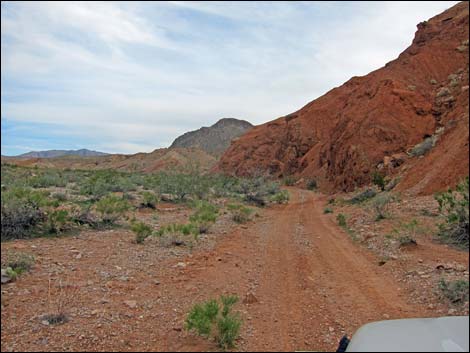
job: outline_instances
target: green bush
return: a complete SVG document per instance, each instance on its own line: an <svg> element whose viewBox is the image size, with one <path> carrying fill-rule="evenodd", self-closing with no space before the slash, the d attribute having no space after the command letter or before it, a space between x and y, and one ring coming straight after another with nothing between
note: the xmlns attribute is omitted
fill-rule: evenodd
<svg viewBox="0 0 470 353"><path fill-rule="evenodd" d="M221 296L220 300L221 305L215 300L210 300L204 303L194 305L187 317L185 326L187 330L193 330L200 335L208 338L212 336L215 340L220 348L224 349L229 349L235 347L235 342L239 335L242 322L238 314L231 313L233 307L238 301L238 297L234 296Z"/></svg>
<svg viewBox="0 0 470 353"><path fill-rule="evenodd" d="M372 189L368 189L364 191L355 196L349 200L348 199L348 203L354 204L358 204L363 202L376 196L377 193L373 190Z"/></svg>
<svg viewBox="0 0 470 353"><path fill-rule="evenodd" d="M237 223L244 223L248 222L251 218L251 215L253 211L252 209L242 205L234 204L230 204L227 206L232 215L232 220L236 222Z"/></svg>
<svg viewBox="0 0 470 353"><path fill-rule="evenodd" d="M7 254L5 264L6 267L14 271L17 276L25 272L29 272L35 264L35 259L33 255L28 254L20 252L16 252Z"/></svg>
<svg viewBox="0 0 470 353"><path fill-rule="evenodd" d="M158 203L158 196L151 192L147 191L146 191L142 193L143 199L142 203L140 204L144 207L155 209Z"/></svg>
<svg viewBox="0 0 470 353"><path fill-rule="evenodd" d="M323 213L326 214L333 213L333 209L329 207L325 207Z"/></svg>
<svg viewBox="0 0 470 353"><path fill-rule="evenodd" d="M211 334L212 326L220 310L219 305L216 300L210 300L202 304L196 304L191 310L186 320L186 330L195 330L199 335L208 337Z"/></svg>
<svg viewBox="0 0 470 353"><path fill-rule="evenodd" d="M198 229L197 233L199 234L206 233L209 229L210 225L216 221L218 214L218 210L216 206L206 201L196 201L195 204L196 211L190 216L190 223L191 221L190 229L187 230L188 234L192 232L194 233L193 228L197 228Z"/></svg>
<svg viewBox="0 0 470 353"><path fill-rule="evenodd" d="M146 238L148 238L151 234L152 236L152 228L148 225L143 222L138 221L134 221L131 225L131 229L135 234L135 239L136 243L140 244L144 242Z"/></svg>
<svg viewBox="0 0 470 353"><path fill-rule="evenodd" d="M336 218L338 223L341 227L347 227L347 224L345 215L341 213L339 213Z"/></svg>
<svg viewBox="0 0 470 353"><path fill-rule="evenodd" d="M289 201L289 192L286 190L281 190L281 191L275 194L270 198L272 202L275 202L279 204L286 203Z"/></svg>
<svg viewBox="0 0 470 353"><path fill-rule="evenodd" d="M63 209L59 210L54 210L48 213L47 216L46 226L49 233L53 233L58 234L66 230L69 223L69 218L68 211Z"/></svg>
<svg viewBox="0 0 470 353"><path fill-rule="evenodd" d="M1 239L3 240L27 238L31 236L33 231L38 230L39 225L45 220L45 214L41 207L43 207L49 203L44 193L25 188L15 188L8 191L3 191L1 195Z"/></svg>
<svg viewBox="0 0 470 353"><path fill-rule="evenodd" d="M441 279L438 286L445 298L447 298L451 303L456 304L463 304L469 300L469 280L459 280L448 282L443 279Z"/></svg>
<svg viewBox="0 0 470 353"><path fill-rule="evenodd" d="M402 247L412 245L417 245L417 243L415 239L411 236L409 235L405 235L398 238L399 246Z"/></svg>
<svg viewBox="0 0 470 353"><path fill-rule="evenodd" d="M283 178L283 184L286 186L293 186L296 182L296 178L293 176L287 176Z"/></svg>
<svg viewBox="0 0 470 353"><path fill-rule="evenodd" d="M46 172L42 172L38 175L34 176L29 179L29 185L35 188L60 187L64 187L67 185L67 181L65 180L60 172L54 170L50 170Z"/></svg>
<svg viewBox="0 0 470 353"><path fill-rule="evenodd" d="M314 179L310 179L309 181L308 179L307 186L306 184L308 190L316 190L318 188L318 184L316 180Z"/></svg>
<svg viewBox="0 0 470 353"><path fill-rule="evenodd" d="M386 182L385 177L380 173L376 171L375 171L372 177L372 183L376 185L383 191L385 190Z"/></svg>
<svg viewBox="0 0 470 353"><path fill-rule="evenodd" d="M103 198L96 203L96 208L97 212L101 215L101 218L104 223L111 224L115 222L119 218L124 215L124 213L130 209L130 206L128 202L122 198L114 195L108 195Z"/></svg>
<svg viewBox="0 0 470 353"><path fill-rule="evenodd" d="M439 237L444 241L466 249L469 249L469 179L468 177L458 185L455 191L450 189L446 192L435 195L435 198L439 204L439 210L445 217L445 222L439 225Z"/></svg>
<svg viewBox="0 0 470 353"><path fill-rule="evenodd" d="M391 195L390 195L386 193L382 193L375 197L372 202L372 206L374 210L376 215L375 220L379 221L386 218L388 215L388 207L392 199Z"/></svg>

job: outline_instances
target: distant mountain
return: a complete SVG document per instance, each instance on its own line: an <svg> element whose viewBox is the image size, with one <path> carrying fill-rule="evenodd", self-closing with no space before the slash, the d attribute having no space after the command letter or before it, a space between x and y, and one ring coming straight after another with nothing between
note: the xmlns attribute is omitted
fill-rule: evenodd
<svg viewBox="0 0 470 353"><path fill-rule="evenodd" d="M212 155L217 157L223 154L228 147L229 147L232 140L242 135L253 127L253 125L247 121L231 118L225 118L220 120L210 127L203 127L197 130L188 132L175 139L170 148L199 148Z"/></svg>
<svg viewBox="0 0 470 353"><path fill-rule="evenodd" d="M57 150L37 151L33 151L16 156L14 157L21 158L52 158L64 156L72 156L89 157L102 156L109 155L106 153L84 149L80 149L78 150Z"/></svg>

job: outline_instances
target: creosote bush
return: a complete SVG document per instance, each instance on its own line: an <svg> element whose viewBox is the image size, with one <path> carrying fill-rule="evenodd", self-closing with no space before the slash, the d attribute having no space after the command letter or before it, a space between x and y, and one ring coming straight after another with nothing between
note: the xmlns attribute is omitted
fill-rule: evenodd
<svg viewBox="0 0 470 353"><path fill-rule="evenodd" d="M435 198L439 204L439 210L445 216L445 221L439 225L439 231L438 235L443 241L465 249L469 249L469 179L468 177L457 186L455 190L450 189L446 192L440 193L435 195Z"/></svg>
<svg viewBox="0 0 470 353"><path fill-rule="evenodd" d="M469 280L462 280L450 281L448 282L443 279L442 278L439 282L438 286L442 293L444 297L448 299L451 303L456 304L462 304L469 300Z"/></svg>
<svg viewBox="0 0 470 353"><path fill-rule="evenodd" d="M386 182L385 177L380 173L376 171L375 171L372 177L372 180L373 184L377 185L383 192L385 190Z"/></svg>
<svg viewBox="0 0 470 353"><path fill-rule="evenodd" d="M336 218L338 223L341 227L347 227L347 224L345 215L341 213L339 213Z"/></svg>
<svg viewBox="0 0 470 353"><path fill-rule="evenodd" d="M391 195L390 195L386 193L382 193L378 195L372 200L372 206L374 210L376 215L375 220L378 221L387 218L388 214L388 207L392 199Z"/></svg>
<svg viewBox="0 0 470 353"><path fill-rule="evenodd" d="M232 220L236 222L237 223L245 223L251 220L251 215L253 211L251 208L238 204L230 204L227 206L232 215Z"/></svg>
<svg viewBox="0 0 470 353"><path fill-rule="evenodd" d="M113 195L108 195L99 200L96 204L96 210L101 216L103 222L107 224L112 224L118 220L124 213L130 209L129 203L124 198Z"/></svg>

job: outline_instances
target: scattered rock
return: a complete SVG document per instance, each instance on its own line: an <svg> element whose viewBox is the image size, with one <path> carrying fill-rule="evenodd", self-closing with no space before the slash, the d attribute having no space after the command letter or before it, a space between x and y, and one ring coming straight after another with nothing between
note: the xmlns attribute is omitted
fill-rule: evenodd
<svg viewBox="0 0 470 353"><path fill-rule="evenodd" d="M163 193L160 197L162 201L169 202L174 201L176 198L176 196L171 194Z"/></svg>
<svg viewBox="0 0 470 353"><path fill-rule="evenodd" d="M14 280L7 274L7 273L6 269L1 269L1 284L5 284L10 282Z"/></svg>
<svg viewBox="0 0 470 353"><path fill-rule="evenodd" d="M253 304L258 302L258 300L254 294L250 292L246 294L244 300L243 298L243 303L246 304Z"/></svg>
<svg viewBox="0 0 470 353"><path fill-rule="evenodd" d="M137 306L137 302L134 300L127 300L123 302L125 303L123 304L125 304L132 309L136 308Z"/></svg>

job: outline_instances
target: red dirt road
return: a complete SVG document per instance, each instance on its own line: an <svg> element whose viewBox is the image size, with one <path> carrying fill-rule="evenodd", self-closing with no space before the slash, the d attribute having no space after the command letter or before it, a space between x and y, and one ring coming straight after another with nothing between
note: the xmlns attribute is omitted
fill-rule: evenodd
<svg viewBox="0 0 470 353"><path fill-rule="evenodd" d="M248 304L240 302L236 307L242 314L244 323L237 349L243 351L334 350L343 334L351 334L360 326L371 321L396 318L429 316L433 313L421 306L411 305L409 294L391 275L387 266L379 267L375 257L352 241L349 235L336 225L333 217L323 214L324 198L307 190L290 189L291 202L267 209L253 222L221 236L212 250L199 250L190 255L159 258L155 244L136 245L132 243L133 235L126 231L103 232L58 239L40 239L2 244L2 250L32 248L38 262L32 272L23 276L15 283L2 286L2 351L22 350L165 351L192 351L217 350L215 345L182 329L186 314L194 303L228 293L238 294L242 300L247 293L253 293L258 302ZM40 316L48 311L48 278L62 278L78 287L69 306L70 321L62 325L48 326L41 323ZM83 256L80 260L70 259L70 249L79 249ZM468 261L468 254L461 254L462 259ZM456 251L446 250L453 257ZM135 305L126 304L130 299Z"/></svg>

